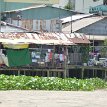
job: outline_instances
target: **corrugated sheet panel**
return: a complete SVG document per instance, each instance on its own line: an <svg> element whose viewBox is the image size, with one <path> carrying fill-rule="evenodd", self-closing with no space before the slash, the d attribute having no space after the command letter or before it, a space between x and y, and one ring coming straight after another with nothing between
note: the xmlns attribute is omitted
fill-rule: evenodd
<svg viewBox="0 0 107 107"><path fill-rule="evenodd" d="M72 33L73 34L56 33L37 33L39 34L35 33L0 33L0 42L7 43L11 43L15 44L20 43L32 43L39 44L54 45L75 45L77 43L90 43L88 39L87 39L85 35L76 34Z"/></svg>

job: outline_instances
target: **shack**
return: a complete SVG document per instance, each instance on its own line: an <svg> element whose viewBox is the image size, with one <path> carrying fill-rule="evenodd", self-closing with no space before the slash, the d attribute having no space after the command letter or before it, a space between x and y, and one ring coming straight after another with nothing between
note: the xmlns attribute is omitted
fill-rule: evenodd
<svg viewBox="0 0 107 107"><path fill-rule="evenodd" d="M18 67L18 69L24 68L35 69L33 70L41 69L43 70L44 68L47 72L47 68L49 70L53 70L53 69L58 71L58 70L62 71L64 77L66 77L67 73L67 65L72 63L69 62L72 62L70 58L69 57L69 50L71 46L74 46L74 48L73 48L75 53L78 54L78 51L76 51L78 46L77 44L88 44L90 43L88 39L83 34L79 35L81 34L72 33L74 34L55 33L39 32L37 33L0 33L0 42L2 43L3 47L6 51L6 56L8 61L8 65L6 66L13 67ZM29 49L28 47L29 44Z"/></svg>

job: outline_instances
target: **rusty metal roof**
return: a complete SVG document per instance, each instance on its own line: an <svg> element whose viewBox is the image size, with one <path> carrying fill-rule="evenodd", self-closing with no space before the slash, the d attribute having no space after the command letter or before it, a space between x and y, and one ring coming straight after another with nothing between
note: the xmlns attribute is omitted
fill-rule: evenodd
<svg viewBox="0 0 107 107"><path fill-rule="evenodd" d="M70 34L58 33L50 33L44 32L42 33L0 33L0 42L7 43L17 44L18 43L32 43L39 44L54 45L74 45L78 43L90 43L88 39L87 39L85 35L77 33L73 34L75 33Z"/></svg>

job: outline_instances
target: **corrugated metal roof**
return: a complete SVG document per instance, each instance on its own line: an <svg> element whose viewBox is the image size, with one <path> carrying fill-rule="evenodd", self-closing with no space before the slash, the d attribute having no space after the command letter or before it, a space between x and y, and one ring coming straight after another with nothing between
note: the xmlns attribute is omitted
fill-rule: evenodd
<svg viewBox="0 0 107 107"><path fill-rule="evenodd" d="M95 40L100 41L98 40L103 41L106 39L107 39L107 36L105 35L86 35L86 37L90 40L94 41Z"/></svg>
<svg viewBox="0 0 107 107"><path fill-rule="evenodd" d="M66 38L69 38L69 40L76 44L86 44L91 42L87 39L86 35L85 35L81 33L72 33L70 34L64 34L68 37Z"/></svg>
<svg viewBox="0 0 107 107"><path fill-rule="evenodd" d="M103 35L101 36L106 35L107 35L107 17L104 17L103 19L95 23L89 25L83 28L78 30L79 31L75 31L78 33L82 33L92 35Z"/></svg>
<svg viewBox="0 0 107 107"><path fill-rule="evenodd" d="M7 15L7 17L16 18L17 18L17 15L20 15L21 17L21 19L36 19L41 20L39 19L43 20L50 19L58 18L56 19L67 17L73 15L71 14L75 14L78 12L68 10L63 8L60 8L59 6L59 8L51 6L45 5L41 5L39 6L34 6L26 8L19 9L10 11L6 11L2 13L8 14Z"/></svg>
<svg viewBox="0 0 107 107"><path fill-rule="evenodd" d="M1 25L0 32L28 32L28 30L21 27L16 26L5 22L1 21Z"/></svg>
<svg viewBox="0 0 107 107"><path fill-rule="evenodd" d="M35 5L24 8L12 10L8 11L4 11L3 13L7 13L10 12L8 13L13 12L18 12L27 10L39 8L48 7L60 9L73 12L79 13L81 12L78 12L70 10L60 7L58 7L50 5L44 5L46 4L42 5Z"/></svg>
<svg viewBox="0 0 107 107"><path fill-rule="evenodd" d="M71 32L71 25L72 27L72 32L74 32L80 29L92 24L103 19L105 17L87 17L89 18L84 18L80 20L78 20L74 22L73 22L67 26L62 29L63 32ZM64 25L63 24L63 26L64 26Z"/></svg>
<svg viewBox="0 0 107 107"><path fill-rule="evenodd" d="M17 12L26 10L39 8L44 7L46 7L46 5L38 5L34 6L35 5L24 8L12 10L8 11L4 11L3 13L7 13L10 12L8 13L13 12Z"/></svg>
<svg viewBox="0 0 107 107"><path fill-rule="evenodd" d="M78 14L74 15L64 18L61 19L62 23L62 24L67 23L69 22L78 20L84 18L92 16L94 14Z"/></svg>
<svg viewBox="0 0 107 107"><path fill-rule="evenodd" d="M90 41L84 36L86 35L74 33L70 34L58 33L37 33L39 34L35 33L0 33L0 42L7 43L17 44L18 43L32 43L39 44L54 45L75 45L75 43L90 43Z"/></svg>

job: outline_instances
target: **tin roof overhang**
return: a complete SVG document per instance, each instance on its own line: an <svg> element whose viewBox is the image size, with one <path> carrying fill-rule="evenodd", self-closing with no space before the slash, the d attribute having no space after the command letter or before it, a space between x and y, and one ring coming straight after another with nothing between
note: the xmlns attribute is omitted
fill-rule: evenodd
<svg viewBox="0 0 107 107"><path fill-rule="evenodd" d="M81 43L85 44L83 43L87 44L85 43L89 44L90 42L86 37L85 35L77 33L73 34L75 33L70 34L58 33L50 33L44 32L42 33L0 33L0 42L10 44L8 43L13 44L20 44L24 43L22 44L26 43L33 44L31 43L38 44L53 45L75 45L79 43Z"/></svg>

